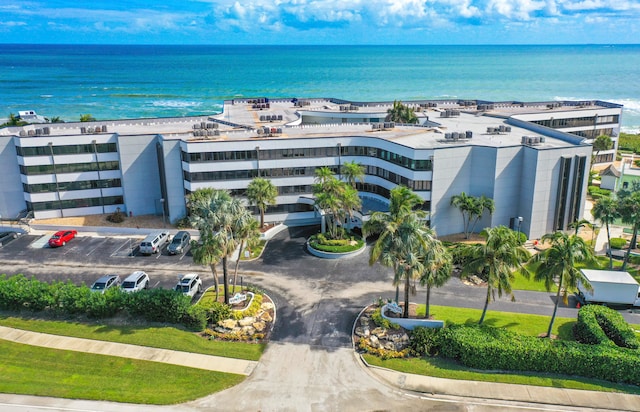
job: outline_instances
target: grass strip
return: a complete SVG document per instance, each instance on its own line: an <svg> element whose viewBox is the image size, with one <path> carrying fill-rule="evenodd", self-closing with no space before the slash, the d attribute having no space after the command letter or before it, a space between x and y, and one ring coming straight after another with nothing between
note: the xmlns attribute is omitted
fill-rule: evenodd
<svg viewBox="0 0 640 412"><path fill-rule="evenodd" d="M74 322L69 322L53 320L27 319L3 314L0 317L0 325L13 328L57 335L131 344L150 347L234 358L255 361L259 360L265 348L265 344L259 344L208 340L193 332L186 331L172 326L127 326Z"/></svg>
<svg viewBox="0 0 640 412"><path fill-rule="evenodd" d="M196 399L238 384L243 380L245 376L146 361L38 347L0 340L0 350L3 355L0 365L0 392L7 393L66 398L163 405L180 403Z"/></svg>
<svg viewBox="0 0 640 412"><path fill-rule="evenodd" d="M495 371L480 371L468 369L451 360L439 358L416 358L383 360L373 355L363 354L363 358L371 365L382 367L406 373L451 379L529 385L545 387L563 388L607 392L618 392L636 394L640 394L640 390L637 386L620 384L581 377L533 373L523 373Z"/></svg>

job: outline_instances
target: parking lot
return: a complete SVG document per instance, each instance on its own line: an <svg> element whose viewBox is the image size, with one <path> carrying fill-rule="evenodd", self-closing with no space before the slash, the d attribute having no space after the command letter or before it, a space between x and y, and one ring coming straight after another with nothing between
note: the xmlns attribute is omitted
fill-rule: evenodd
<svg viewBox="0 0 640 412"><path fill-rule="evenodd" d="M69 280L77 284L86 284L90 286L95 279L107 273L118 274L122 279L138 269L149 273L151 287L173 288L178 280L178 275L193 272L199 273L203 279L205 288L213 284L211 273L204 267L193 263L189 247L183 254L171 255L167 252L167 243L158 254L144 255L139 252L139 245L145 236L103 236L80 233L63 247L50 247L47 243L53 232L36 234L24 234L0 246L0 261L3 267L2 272L11 275L21 273L44 281Z"/></svg>

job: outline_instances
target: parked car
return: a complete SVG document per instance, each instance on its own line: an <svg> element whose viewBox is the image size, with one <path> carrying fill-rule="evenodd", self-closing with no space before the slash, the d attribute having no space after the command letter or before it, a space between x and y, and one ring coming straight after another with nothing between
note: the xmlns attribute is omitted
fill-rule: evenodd
<svg viewBox="0 0 640 412"><path fill-rule="evenodd" d="M101 277L95 281L91 287L91 291L103 293L107 290L111 288L116 287L120 284L120 276L112 274L108 274Z"/></svg>
<svg viewBox="0 0 640 412"><path fill-rule="evenodd" d="M48 243L50 247L57 247L64 246L71 240L76 237L78 231L74 230L64 230L56 232L49 240Z"/></svg>
<svg viewBox="0 0 640 412"><path fill-rule="evenodd" d="M140 253L149 255L157 253L161 250L164 245L168 242L169 238L169 232L158 232L149 235L141 242L140 247Z"/></svg>
<svg viewBox="0 0 640 412"><path fill-rule="evenodd" d="M190 274L180 275L178 284L176 285L175 290L182 293L187 296L192 297L197 293L202 292L202 282L198 274L192 273Z"/></svg>
<svg viewBox="0 0 640 412"><path fill-rule="evenodd" d="M14 231L10 231L8 232L4 232L0 233L0 247L3 246L8 243L15 239L22 234L22 233Z"/></svg>
<svg viewBox="0 0 640 412"><path fill-rule="evenodd" d="M173 238L167 249L168 253L172 255L176 254L180 254L184 253L189 244L191 237L189 232L183 231L179 231Z"/></svg>
<svg viewBox="0 0 640 412"><path fill-rule="evenodd" d="M122 290L126 292L137 292L144 289L147 289L149 285L149 276L143 271L135 271L126 278L124 280L121 285Z"/></svg>

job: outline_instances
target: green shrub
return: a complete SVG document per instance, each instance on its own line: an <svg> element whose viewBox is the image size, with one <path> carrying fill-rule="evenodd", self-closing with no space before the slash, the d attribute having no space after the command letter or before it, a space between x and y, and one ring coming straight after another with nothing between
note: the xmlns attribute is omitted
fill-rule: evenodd
<svg viewBox="0 0 640 412"><path fill-rule="evenodd" d="M595 327L590 325L595 322L597 328L601 331L602 335L598 335L600 340L598 343L610 340L618 346L633 349L638 349L640 345L636 336L633 330L624 319L621 314L614 310L604 306L594 305L586 305L580 309L576 326L581 323L581 316L583 321L590 323L589 332ZM576 336L577 341L584 343L592 343L580 339ZM600 336L605 335L604 341Z"/></svg>
<svg viewBox="0 0 640 412"><path fill-rule="evenodd" d="M355 236L350 236L343 239L329 239L323 234L315 234L309 240L309 245L314 249L330 253L345 253L357 250L364 246L364 241L362 238Z"/></svg>
<svg viewBox="0 0 640 412"><path fill-rule="evenodd" d="M119 288L110 288L103 293L91 292L87 300L86 312L87 316L95 318L105 318L115 316L125 305L126 294Z"/></svg>
<svg viewBox="0 0 640 412"><path fill-rule="evenodd" d="M573 327L573 333L574 337L578 342L592 345L610 342L607 336L598 323L593 309L596 305L585 305L579 310L576 322Z"/></svg>
<svg viewBox="0 0 640 412"><path fill-rule="evenodd" d="M123 212L118 208L116 211L110 214L106 217L107 221L114 223L120 223L124 222L126 218L126 214Z"/></svg>
<svg viewBox="0 0 640 412"><path fill-rule="evenodd" d="M436 355L439 344L439 336L440 328L433 328L417 327L412 332L410 337L409 346L410 353L414 356L422 356L427 355L431 356Z"/></svg>
<svg viewBox="0 0 640 412"><path fill-rule="evenodd" d="M249 317L254 316L258 314L261 308L263 296L258 294L254 294L254 297L249 307L242 311L235 310L231 309L231 317L237 320L241 319L245 317Z"/></svg>
<svg viewBox="0 0 640 412"><path fill-rule="evenodd" d="M216 325L219 321L231 318L231 308L227 305L221 302L212 302L207 309L207 314L209 323Z"/></svg>
<svg viewBox="0 0 640 412"><path fill-rule="evenodd" d="M614 249L623 249L625 246L627 242L626 239L622 238L611 238L610 243L611 248Z"/></svg>
<svg viewBox="0 0 640 412"><path fill-rule="evenodd" d="M382 316L381 312L381 308L378 308L372 313L371 318L372 320L376 326L387 329L399 329L400 327L398 324L390 322L390 321L383 317Z"/></svg>
<svg viewBox="0 0 640 412"><path fill-rule="evenodd" d="M196 305L189 307L186 313L182 315L181 323L191 330L196 331L202 331L206 329L208 318L208 311L203 307Z"/></svg>
<svg viewBox="0 0 640 412"><path fill-rule="evenodd" d="M191 298L173 290L161 289L150 289L140 291L136 293L130 294L126 302L126 309L131 315L140 316L149 321L176 323L180 323L190 306Z"/></svg>
<svg viewBox="0 0 640 412"><path fill-rule="evenodd" d="M55 313L64 313L73 315L78 314L86 314L89 296L93 293L86 285L77 286L69 281L67 282L56 282L51 285L51 291L54 302L51 308Z"/></svg>
<svg viewBox="0 0 640 412"><path fill-rule="evenodd" d="M467 367L486 370L508 370L555 373L580 376L636 385L640 384L640 357L638 351L609 345L587 345L577 342L559 341L522 335L503 329L492 328L484 325L451 325L440 332L438 349L441 356L458 360Z"/></svg>

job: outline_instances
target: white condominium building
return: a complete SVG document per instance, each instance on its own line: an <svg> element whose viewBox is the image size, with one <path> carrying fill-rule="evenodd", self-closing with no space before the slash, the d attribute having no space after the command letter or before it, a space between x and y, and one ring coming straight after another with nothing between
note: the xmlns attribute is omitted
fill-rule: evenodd
<svg viewBox="0 0 640 412"><path fill-rule="evenodd" d="M484 195L494 199L496 208L492 216L486 213L476 229L505 224L536 238L558 229L566 229L571 222L582 218L594 137L603 134L611 136L616 146L612 150L600 152L597 162L612 162L617 144L622 106L602 101L494 102L478 100L433 100L402 102L414 109L419 123L412 125L384 122L392 102L356 102L334 99L281 99L256 98L225 101L223 113L197 117L132 119L75 123L35 124L0 129L0 217L13 218L30 210L36 218L79 216L114 212L117 208L129 214L165 214L172 222L186 215L186 195L204 186L229 190L233 195L242 197L248 184L257 176L268 178L278 187L277 205L267 209L266 220L294 225L317 224L321 218L313 208L312 191L316 168L328 166L341 178L341 164L354 161L365 167L365 179L356 185L363 200L363 213L386 208L390 190L397 185L406 185L422 197L433 228L441 235L463 232L463 224L459 210L449 204L452 197L462 192L474 196Z"/></svg>

